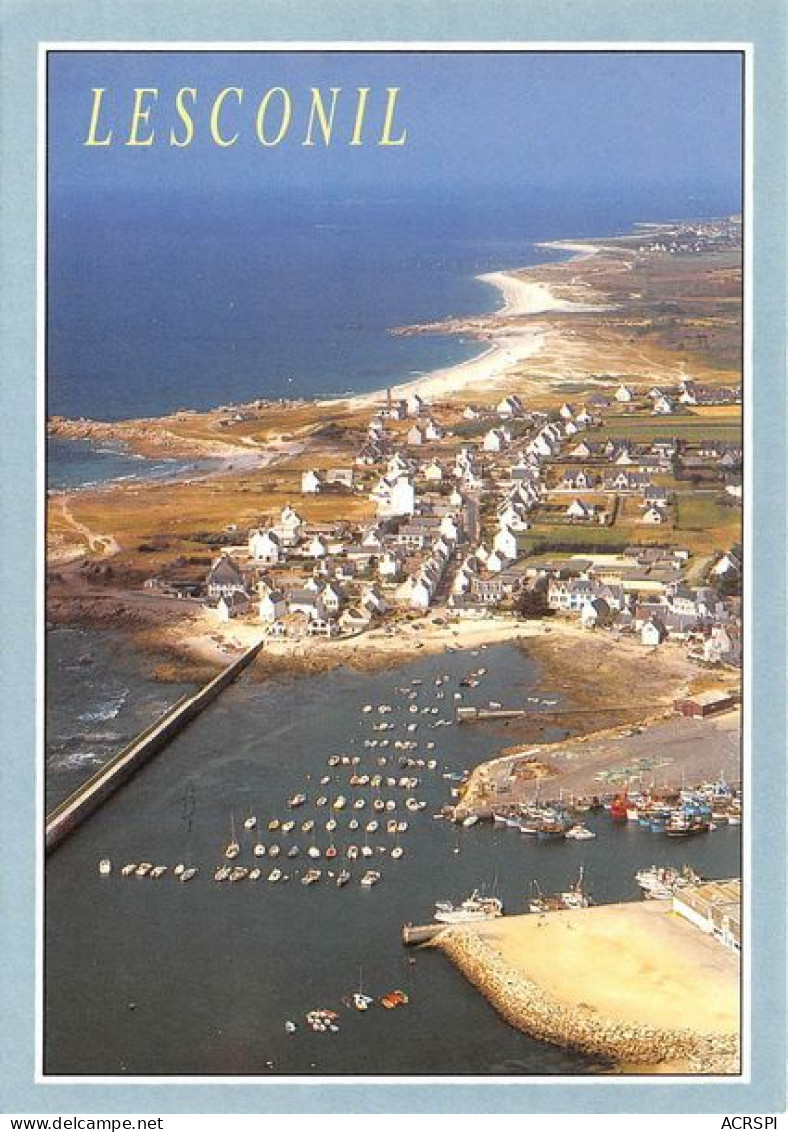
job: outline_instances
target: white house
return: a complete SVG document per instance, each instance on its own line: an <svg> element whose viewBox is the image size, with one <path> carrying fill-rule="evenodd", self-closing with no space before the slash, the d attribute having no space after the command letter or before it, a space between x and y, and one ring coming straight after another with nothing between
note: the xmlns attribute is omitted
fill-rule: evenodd
<svg viewBox="0 0 788 1132"><path fill-rule="evenodd" d="M255 561L268 565L276 565L282 560L282 551L279 537L272 530L264 530L254 529L249 532L248 547L249 556Z"/></svg>
<svg viewBox="0 0 788 1132"><path fill-rule="evenodd" d="M381 557L378 563L377 569L380 576L383 581L392 582L398 581L402 576L403 572L403 564L401 555L397 551L387 550Z"/></svg>
<svg viewBox="0 0 788 1132"><path fill-rule="evenodd" d="M469 405L464 408L462 415L464 420L472 421L478 419L480 415L477 409Z"/></svg>
<svg viewBox="0 0 788 1132"><path fill-rule="evenodd" d="M600 597L586 600L581 609L580 614L581 625L585 628L590 629L605 624L610 620L611 614L610 607L605 599Z"/></svg>
<svg viewBox="0 0 788 1132"><path fill-rule="evenodd" d="M261 621L271 624L284 617L287 609L287 604L283 594L278 591L270 591L261 597L259 604L259 616Z"/></svg>
<svg viewBox="0 0 788 1132"><path fill-rule="evenodd" d="M445 431L438 421L429 416L425 426L424 434L426 441L437 441L442 439L445 435Z"/></svg>
<svg viewBox="0 0 788 1132"><path fill-rule="evenodd" d="M505 568L508 563L508 558L497 550L493 550L486 559L486 569L491 573L499 573Z"/></svg>
<svg viewBox="0 0 788 1132"><path fill-rule="evenodd" d="M575 415L575 409L568 403L564 403L561 407L559 411L560 416L565 420L572 420Z"/></svg>
<svg viewBox="0 0 788 1132"><path fill-rule="evenodd" d="M630 403L634 398L635 394L633 389L623 384L621 384L614 395L617 402L622 403Z"/></svg>
<svg viewBox="0 0 788 1132"><path fill-rule="evenodd" d="M424 478L430 482L442 482L444 478L444 470L439 461L433 459L424 470Z"/></svg>
<svg viewBox="0 0 788 1132"><path fill-rule="evenodd" d="M663 510L656 506L649 506L640 519L641 523L649 525L659 525L666 521L666 516Z"/></svg>
<svg viewBox="0 0 788 1132"><path fill-rule="evenodd" d="M281 544L287 546L295 545L299 541L303 524L303 520L293 508L290 504L286 504L281 511L278 527L278 534Z"/></svg>
<svg viewBox="0 0 788 1132"><path fill-rule="evenodd" d="M496 534L493 543L493 547L495 552L509 560L513 560L517 559L518 549L516 534L504 524ZM489 569L489 559L487 564Z"/></svg>
<svg viewBox="0 0 788 1132"><path fill-rule="evenodd" d="M413 609L428 609L431 603L433 594L432 587L427 579L421 575L413 580L410 588L409 603Z"/></svg>
<svg viewBox="0 0 788 1132"><path fill-rule="evenodd" d="M406 432L406 442L412 446L420 446L425 443L426 435L425 431L418 425L414 425Z"/></svg>
<svg viewBox="0 0 788 1132"><path fill-rule="evenodd" d="M642 644L653 647L661 644L667 636L667 632L663 622L657 615L652 615L641 628L641 640Z"/></svg>
<svg viewBox="0 0 788 1132"><path fill-rule="evenodd" d="M520 399L517 395L513 394L503 398L496 407L496 411L501 418L508 419L512 419L523 415L523 406Z"/></svg>
<svg viewBox="0 0 788 1132"><path fill-rule="evenodd" d="M568 518L582 520L589 520L593 518L595 510L594 505L587 504L578 499L574 499L567 508L565 513Z"/></svg>
<svg viewBox="0 0 788 1132"><path fill-rule="evenodd" d="M219 600L216 607L216 613L220 622L227 622L232 618L248 611L250 603L248 595L244 592L235 591L227 596L222 595Z"/></svg>
<svg viewBox="0 0 788 1132"><path fill-rule="evenodd" d="M308 557L317 558L325 558L328 553L328 545L325 539L319 535L314 535L306 548L305 553Z"/></svg>
<svg viewBox="0 0 788 1132"><path fill-rule="evenodd" d="M323 480L315 470L311 469L301 474L301 492L304 494L316 494L320 492L323 485Z"/></svg>
<svg viewBox="0 0 788 1132"><path fill-rule="evenodd" d="M501 452L506 448L507 444L506 437L502 430L498 429L490 429L485 435L483 441L483 449L487 452Z"/></svg>
<svg viewBox="0 0 788 1132"><path fill-rule="evenodd" d="M427 407L426 401L421 397L419 393L414 391L410 395L407 400L407 407L409 415L416 416L420 415L426 411Z"/></svg>

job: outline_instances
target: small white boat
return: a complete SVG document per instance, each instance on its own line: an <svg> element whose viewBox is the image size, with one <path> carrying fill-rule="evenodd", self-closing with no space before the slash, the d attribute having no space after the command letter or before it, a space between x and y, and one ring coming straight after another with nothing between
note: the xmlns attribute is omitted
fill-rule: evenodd
<svg viewBox="0 0 788 1132"><path fill-rule="evenodd" d="M105 858L99 861L98 867L99 875L106 876L111 874L112 868L111 859Z"/></svg>
<svg viewBox="0 0 788 1132"><path fill-rule="evenodd" d="M297 793L288 800L288 804L291 808L295 808L300 806L304 804L306 800L306 796L302 793Z"/></svg>
<svg viewBox="0 0 788 1132"><path fill-rule="evenodd" d="M291 858L297 857L300 851L299 846L294 844L288 849L287 856Z"/></svg>
<svg viewBox="0 0 788 1132"><path fill-rule="evenodd" d="M260 879L262 872L259 867L253 867L248 874L248 879L251 881L256 881Z"/></svg>
<svg viewBox="0 0 788 1132"><path fill-rule="evenodd" d="M348 830L355 831L359 829L359 822L356 818L352 818L348 823Z"/></svg>
<svg viewBox="0 0 788 1132"><path fill-rule="evenodd" d="M167 871L167 866L158 865L153 867L150 871L149 876L154 879L157 879L164 875Z"/></svg>
<svg viewBox="0 0 788 1132"><path fill-rule="evenodd" d="M288 1019L284 1024L285 1032L291 1034L296 1032L297 1028L296 1023Z"/></svg>
<svg viewBox="0 0 788 1132"><path fill-rule="evenodd" d="M312 858L319 858L321 855L321 851L318 847L313 845L308 848L307 851L308 855Z"/></svg>
<svg viewBox="0 0 788 1132"><path fill-rule="evenodd" d="M126 863L121 869L121 874L123 877L127 877L135 873L137 868L137 863Z"/></svg>
<svg viewBox="0 0 788 1132"><path fill-rule="evenodd" d="M349 859L356 859L359 853L358 846L354 844L349 844L346 850L346 854Z"/></svg>
<svg viewBox="0 0 788 1132"><path fill-rule="evenodd" d="M394 859L400 859L404 854L404 849L400 846L396 846L391 849L390 856Z"/></svg>
<svg viewBox="0 0 788 1132"><path fill-rule="evenodd" d="M359 882L361 886L367 887L371 887L379 881L381 877L380 871L372 870L367 870Z"/></svg>
<svg viewBox="0 0 788 1132"><path fill-rule="evenodd" d="M135 875L139 877L144 877L148 875L153 867L152 863L146 862L142 862L135 868Z"/></svg>
<svg viewBox="0 0 788 1132"><path fill-rule="evenodd" d="M177 863L173 868L173 875L179 877L185 871L185 867L183 863Z"/></svg>
<svg viewBox="0 0 788 1132"><path fill-rule="evenodd" d="M308 819L302 823L301 828L302 832L311 832L314 828L315 823L313 819Z"/></svg>
<svg viewBox="0 0 788 1132"><path fill-rule="evenodd" d="M198 870L196 867L187 867L179 874L178 878L180 883L186 883L192 879L197 874Z"/></svg>
<svg viewBox="0 0 788 1132"><path fill-rule="evenodd" d="M251 830L255 828L257 824L257 818L253 815L249 815L244 822L244 829Z"/></svg>
<svg viewBox="0 0 788 1132"><path fill-rule="evenodd" d="M216 867L214 874L214 880L218 882L222 882L228 879L232 871L230 866L225 865Z"/></svg>
<svg viewBox="0 0 788 1132"><path fill-rule="evenodd" d="M343 809L346 804L347 800L344 795L340 795L333 801L333 809L338 810Z"/></svg>
<svg viewBox="0 0 788 1132"><path fill-rule="evenodd" d="M295 827L295 821L289 820L284 822L281 828L281 832L286 834L291 832Z"/></svg>
<svg viewBox="0 0 788 1132"><path fill-rule="evenodd" d="M475 814L471 814L464 818L461 824L465 827L470 827L476 824L479 820L479 816Z"/></svg>
<svg viewBox="0 0 788 1132"><path fill-rule="evenodd" d="M588 840L596 838L596 834L585 826L581 824L577 824L568 829L565 835L567 839L580 840Z"/></svg>
<svg viewBox="0 0 788 1132"><path fill-rule="evenodd" d="M257 842L253 848L253 852L255 856L260 857L264 856L266 852L266 848L263 843Z"/></svg>
<svg viewBox="0 0 788 1132"><path fill-rule="evenodd" d="M320 880L322 873L320 869L310 868L302 877L300 882L304 885L310 885L315 883Z"/></svg>
<svg viewBox="0 0 788 1132"><path fill-rule="evenodd" d="M336 882L337 887L341 887L347 884L351 878L350 870L342 869L336 878Z"/></svg>
<svg viewBox="0 0 788 1132"><path fill-rule="evenodd" d="M270 857L277 857L280 853L280 847L278 844L274 844L269 847L268 853Z"/></svg>
<svg viewBox="0 0 788 1132"><path fill-rule="evenodd" d="M281 869L275 868L268 875L267 880L272 883L278 882L282 878L282 874Z"/></svg>

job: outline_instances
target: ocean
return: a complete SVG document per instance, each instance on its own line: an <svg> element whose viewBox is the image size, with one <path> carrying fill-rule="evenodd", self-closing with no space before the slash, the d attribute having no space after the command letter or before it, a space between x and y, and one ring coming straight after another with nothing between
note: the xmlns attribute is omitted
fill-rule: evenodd
<svg viewBox="0 0 788 1132"><path fill-rule="evenodd" d="M394 327L492 311L502 305L498 291L475 278L480 273L545 262L567 254L537 247L541 241L621 234L637 222L731 212L737 203L718 194L619 188L606 192L504 190L490 195L377 198L319 196L223 195L162 193L51 195L49 216L47 356L49 414L110 420L160 415L182 408L204 409L261 398L330 396L379 389L479 354L481 344L446 335L392 336Z"/></svg>
<svg viewBox="0 0 788 1132"><path fill-rule="evenodd" d="M599 1061L540 1043L509 1027L439 952L406 952L399 939L403 922L429 923L437 900L460 901L476 888L499 894L508 913L521 912L536 880L546 893L566 890L584 867L589 893L600 903L640 898L633 874L655 863L691 866L707 878L739 875L741 830L731 826L679 843L630 824L615 826L606 814L588 815L596 841L543 843L485 821L469 829L434 819L461 773L507 743L506 726L447 727L438 721L453 720L457 692L467 705L534 695L536 713L560 701L560 693L540 689L541 668L514 643L428 657L383 673L342 670L301 678L276 678L260 683L245 674L47 860L45 940L45 1073L119 1075L549 1075L600 1074L608 1068ZM102 735L113 730L119 743L184 689L151 682L142 656L107 632L53 631L48 650L47 780L51 799L61 798L111 753ZM393 840L382 829L367 837L375 857L351 862L344 855L349 842L363 844L375 792L349 784L350 767L327 765L335 752L358 757L357 774L419 777L411 791L382 786L379 796L397 800L396 818L408 820L401 861L379 852ZM212 881L234 824L242 846L238 863L263 865L262 879L229 885ZM145 861L170 865L184 860L201 870L186 886L168 873L158 880L118 875L124 863ZM357 1014L341 1001L360 986L374 998L399 987L410 996L408 1007ZM333 838L341 857L310 861L307 847L329 845L324 825L333 810L316 802L323 792L333 799L341 791L349 798ZM338 1034L311 1032L304 1015L313 1009L334 1009L340 1014ZM408 756L437 759L436 769L402 767L394 739L418 743ZM346 863L354 880L341 890L326 873ZM252 855L256 840L285 847L276 859ZM313 862L324 870L320 883L304 888L299 878ZM267 831L273 817L298 819L292 834ZM381 881L368 891L357 880L367 866L381 871ZM290 880L270 885L264 878L277 863ZM468 690L459 681L483 666L479 687ZM308 796L302 808L289 810L286 800L299 790ZM427 803L415 814L402 804L409 793ZM111 876L99 876L98 861L106 856L114 863ZM391 705L391 713L363 712L366 705ZM363 820L359 833L346 828L353 813ZM315 834L299 832L303 819L315 820ZM242 828L249 814L259 819L254 832ZM385 733L372 729L382 720L394 725ZM285 848L295 843L301 854L287 858ZM354 798L364 798L364 810L350 808ZM296 1021L296 1033L286 1033L285 1021Z"/></svg>

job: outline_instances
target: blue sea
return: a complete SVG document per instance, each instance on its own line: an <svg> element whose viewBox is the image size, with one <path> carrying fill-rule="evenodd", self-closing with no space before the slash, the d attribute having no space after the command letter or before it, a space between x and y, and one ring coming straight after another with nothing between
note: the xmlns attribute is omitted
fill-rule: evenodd
<svg viewBox="0 0 788 1132"><path fill-rule="evenodd" d="M728 214L739 202L720 193L696 190L637 190L620 186L608 191L506 189L490 194L377 197L300 194L278 197L267 191L218 196L207 193L84 191L78 195L51 195L49 213L47 362L49 414L110 420L159 415L181 408L203 409L261 398L326 396L379 389L479 354L481 343L445 335L393 336L392 327L493 311L502 303L498 291L474 277L484 272L546 262L566 254L537 247L540 241L611 235L628 231L636 222ZM109 464L96 461L94 479L108 478Z"/></svg>

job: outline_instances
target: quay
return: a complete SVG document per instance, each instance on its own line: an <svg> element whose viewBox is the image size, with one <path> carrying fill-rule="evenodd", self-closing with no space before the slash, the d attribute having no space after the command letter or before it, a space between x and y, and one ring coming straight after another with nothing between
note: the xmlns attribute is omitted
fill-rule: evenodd
<svg viewBox="0 0 788 1132"><path fill-rule="evenodd" d="M402 928L402 941L404 946L413 946L429 942L448 926L447 925L435 923L427 925L414 925L410 923L405 923Z"/></svg>
<svg viewBox="0 0 788 1132"><path fill-rule="evenodd" d="M464 723L497 719L520 718L530 715L535 720L557 716L597 715L609 712L632 711L632 703L628 704L598 705L593 707L568 709L564 708L536 712L531 709L499 709L471 707L457 707L456 712L457 723ZM638 705L642 708L664 709L664 705L657 703L652 704L645 703Z"/></svg>
<svg viewBox="0 0 788 1132"><path fill-rule="evenodd" d="M182 697L152 724L142 731L74 792L50 812L45 821L45 852L50 853L155 755L160 751L246 669L262 648L264 642L260 641L195 693Z"/></svg>

